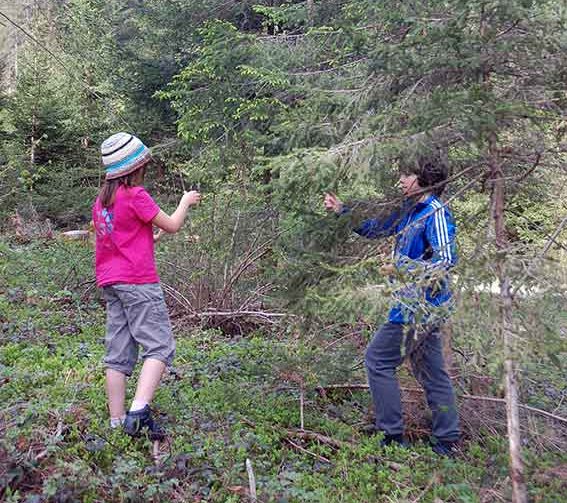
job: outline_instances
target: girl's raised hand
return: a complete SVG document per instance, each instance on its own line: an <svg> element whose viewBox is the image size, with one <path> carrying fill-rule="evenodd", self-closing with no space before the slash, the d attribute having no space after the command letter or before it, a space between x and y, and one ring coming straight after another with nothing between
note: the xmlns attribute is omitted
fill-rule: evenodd
<svg viewBox="0 0 567 503"><path fill-rule="evenodd" d="M182 199L188 207L191 206L197 205L200 201L201 200L201 196L199 192L195 190L190 190L192 191L185 192L183 196L182 195Z"/></svg>

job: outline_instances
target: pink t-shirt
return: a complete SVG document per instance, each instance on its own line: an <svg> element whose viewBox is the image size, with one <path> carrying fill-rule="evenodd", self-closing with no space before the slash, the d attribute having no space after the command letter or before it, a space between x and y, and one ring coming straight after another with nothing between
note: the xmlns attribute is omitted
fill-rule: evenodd
<svg viewBox="0 0 567 503"><path fill-rule="evenodd" d="M145 189L139 186L127 188L121 185L116 192L114 203L109 208L103 208L98 197L93 207L92 215L96 233L96 243L95 266L97 285L104 286L119 283L142 284L159 282L154 256L154 247L152 221L160 209Z"/></svg>

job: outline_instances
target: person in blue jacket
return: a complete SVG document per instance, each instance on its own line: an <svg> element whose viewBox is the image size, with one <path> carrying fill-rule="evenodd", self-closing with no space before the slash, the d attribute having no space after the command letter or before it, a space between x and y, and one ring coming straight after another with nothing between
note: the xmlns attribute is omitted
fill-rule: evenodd
<svg viewBox="0 0 567 503"><path fill-rule="evenodd" d="M456 228L452 213L440 199L448 176L447 166L439 159L422 157L402 169L399 183L405 199L398 209L380 217L365 220L353 228L357 234L373 240L394 235L395 241L392 263L382 269L390 277L394 290L394 302L387 321L374 335L366 350L365 361L376 417L376 429L384 433L383 445L397 444L404 445L401 397L396 371L403 361L401 348L404 337L406 350L415 376L423 386L432 415L432 449L439 454L449 456L454 453L460 435L458 418L453 387L444 365L440 327L451 309L452 301L448 272L457 262L455 240ZM352 214L355 209L347 207L334 193L325 193L324 205L326 209L340 215Z"/></svg>

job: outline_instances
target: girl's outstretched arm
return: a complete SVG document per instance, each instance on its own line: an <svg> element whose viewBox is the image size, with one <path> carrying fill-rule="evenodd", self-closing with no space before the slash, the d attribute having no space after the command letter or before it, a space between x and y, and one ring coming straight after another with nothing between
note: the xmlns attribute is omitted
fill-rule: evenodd
<svg viewBox="0 0 567 503"><path fill-rule="evenodd" d="M174 233L178 232L182 225L186 216L188 210L190 206L196 205L199 203L201 196L199 192L195 191L188 191L190 192L185 192L180 201L176 210L170 215L161 210L159 212L152 221L153 224L164 231L170 233Z"/></svg>

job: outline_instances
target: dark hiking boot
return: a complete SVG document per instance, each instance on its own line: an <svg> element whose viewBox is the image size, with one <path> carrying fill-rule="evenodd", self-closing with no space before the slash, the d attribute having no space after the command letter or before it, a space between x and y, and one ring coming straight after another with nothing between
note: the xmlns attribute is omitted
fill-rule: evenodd
<svg viewBox="0 0 567 503"><path fill-rule="evenodd" d="M431 442L432 451L439 455L443 457L452 458L456 456L458 452L457 441L451 441L435 440Z"/></svg>
<svg viewBox="0 0 567 503"><path fill-rule="evenodd" d="M402 434L393 434L395 435L384 434L384 438L380 442L380 447L385 447L393 445L405 448L409 446L407 442L404 439Z"/></svg>
<svg viewBox="0 0 567 503"><path fill-rule="evenodd" d="M153 419L150 407L147 404L142 410L132 412L131 411L127 413L123 426L124 432L130 436L137 437L143 429L147 430L150 440L157 441L165 439L165 432L161 426Z"/></svg>

